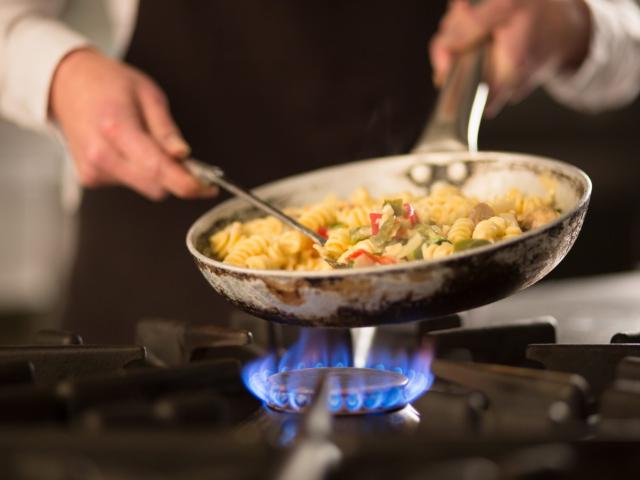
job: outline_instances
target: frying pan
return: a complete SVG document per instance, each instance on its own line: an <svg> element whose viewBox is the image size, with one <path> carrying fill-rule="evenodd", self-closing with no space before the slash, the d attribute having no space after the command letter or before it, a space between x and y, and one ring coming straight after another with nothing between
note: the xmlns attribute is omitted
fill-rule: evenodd
<svg viewBox="0 0 640 480"><path fill-rule="evenodd" d="M476 148L477 133L487 91L481 83L482 51L468 53L459 59L441 93L433 115L411 154L364 160L293 176L259 187L252 192L279 207L319 202L330 192L345 197L359 186L365 186L375 197L406 191L425 194L432 182L444 179L459 185L466 194L488 199L516 187L528 194L545 194L540 175L550 178L556 183L556 206L562 210L560 217L541 228L531 230L516 238L459 253L439 260L417 261L375 267L314 272L308 271L252 270L222 263L208 256L208 235L234 220L243 220L262 215L238 197L221 203L197 219L186 235L187 246L201 272L214 289L242 310L267 320L310 327L357 327L404 322L456 313L501 299L533 284L545 276L563 259L577 238L587 210L591 192L591 182L587 175L578 168L554 159L518 153L494 152L478 152Z"/></svg>

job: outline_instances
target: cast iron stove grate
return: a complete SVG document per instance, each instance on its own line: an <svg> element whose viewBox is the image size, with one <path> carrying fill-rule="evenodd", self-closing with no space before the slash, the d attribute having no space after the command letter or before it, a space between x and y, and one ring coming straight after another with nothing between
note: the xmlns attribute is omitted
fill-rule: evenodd
<svg viewBox="0 0 640 480"><path fill-rule="evenodd" d="M623 332L614 337L615 343L598 345L556 345L554 319L540 318L494 327L462 328L455 318L441 323L435 332L427 321L413 331L379 329L375 341L417 345L428 335L437 352L431 368L437 379L429 391L405 408L389 413L344 417L332 415L323 400L328 394L326 379L320 375L306 385L314 394L305 414L287 414L266 409L246 390L241 377L242 366L280 345L256 345L247 331L149 319L138 326L142 346L83 345L78 335L55 332L42 333L29 345L0 347L0 468L3 478L276 478L457 479L602 478L613 474L617 478L636 478L640 465L640 347L633 333Z"/></svg>

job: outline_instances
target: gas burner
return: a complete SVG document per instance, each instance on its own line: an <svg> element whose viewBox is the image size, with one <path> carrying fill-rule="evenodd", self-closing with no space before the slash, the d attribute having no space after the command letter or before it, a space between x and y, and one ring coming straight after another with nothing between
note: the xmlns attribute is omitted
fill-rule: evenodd
<svg viewBox="0 0 640 480"><path fill-rule="evenodd" d="M243 378L248 389L271 409L292 413L304 412L313 402L317 388L322 378L326 379L329 390L327 398L327 408L334 415L358 415L396 410L406 406L429 389L434 379L430 369L432 355L430 348L422 348L413 353L376 348L372 348L362 363L355 362L350 343L332 333L315 329L303 331L299 341L280 357L274 354L263 357L247 365L243 371Z"/></svg>
<svg viewBox="0 0 640 480"><path fill-rule="evenodd" d="M122 478L306 479L428 478L432 480L459 478L520 480L552 477L560 480L602 478L637 478L640 467L640 347L637 334L615 334L616 344L555 344L555 321L547 317L497 326L455 327L430 335L430 346L425 344L424 331L415 336L409 329L381 328L376 333L323 330L302 332L298 342L286 351L280 339L269 343L270 356L245 332L154 320L143 323L138 330L145 346L82 345L79 336L66 332L41 332L31 346L0 346L0 429L0 462L3 478L50 478L53 470L59 478L112 477L116 470ZM435 374L439 379L437 387L429 390ZM437 349L439 357L431 362L431 351ZM246 390L247 385L263 406Z"/></svg>
<svg viewBox="0 0 640 480"><path fill-rule="evenodd" d="M399 409L406 405L405 391L410 380L400 373L369 368L341 367L326 367L324 368L309 368L277 373L267 378L269 397L265 400L268 406L277 410L291 412L304 411L312 403L320 381L324 377L329 385L328 399L330 410L335 414L359 415L365 413L376 413Z"/></svg>

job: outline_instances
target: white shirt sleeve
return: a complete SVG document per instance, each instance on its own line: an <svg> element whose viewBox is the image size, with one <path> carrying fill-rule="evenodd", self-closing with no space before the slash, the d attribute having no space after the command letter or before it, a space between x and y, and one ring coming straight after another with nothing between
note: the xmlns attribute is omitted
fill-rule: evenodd
<svg viewBox="0 0 640 480"><path fill-rule="evenodd" d="M551 79L544 84L549 94L560 102L576 109L588 112L596 112L612 108L620 107L632 102L640 90L640 7L635 0L585 0L592 14L592 28L590 46L588 56L577 71L569 75L561 75Z"/></svg>
<svg viewBox="0 0 640 480"><path fill-rule="evenodd" d="M89 43L87 39L58 20L57 17L65 6L65 0L0 0L0 115L22 126L33 129L44 130L47 124L48 102L50 83L59 61L69 52Z"/></svg>

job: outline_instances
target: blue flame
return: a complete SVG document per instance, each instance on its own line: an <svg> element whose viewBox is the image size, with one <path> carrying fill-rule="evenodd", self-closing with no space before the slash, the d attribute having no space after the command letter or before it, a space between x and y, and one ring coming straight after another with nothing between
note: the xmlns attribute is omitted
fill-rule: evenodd
<svg viewBox="0 0 640 480"><path fill-rule="evenodd" d="M317 329L310 329L302 332L299 340L279 359L274 353L258 359L248 364L243 371L243 380L248 389L257 397L268 405L279 409L299 411L304 410L313 400L314 391L307 386L291 382L283 389L269 380L275 374L303 369L332 368L348 368L354 366L349 344L343 340L337 342L336 337ZM401 386L393 385L373 390L364 388L357 376L350 377L348 385L339 385L334 381L329 384L328 409L334 413L341 413L392 410L410 403L429 389L434 381L434 377L430 369L432 357L431 348L425 347L410 354L405 351L391 351L387 349L378 349L371 352L364 367L402 375L407 380Z"/></svg>

